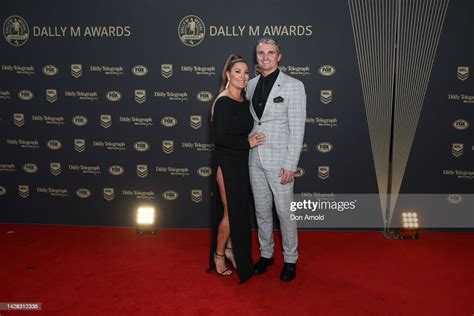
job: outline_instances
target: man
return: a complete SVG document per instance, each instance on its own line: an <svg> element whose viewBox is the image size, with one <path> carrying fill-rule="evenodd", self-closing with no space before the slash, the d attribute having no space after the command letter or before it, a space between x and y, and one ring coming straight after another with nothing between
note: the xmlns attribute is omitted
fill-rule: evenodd
<svg viewBox="0 0 474 316"><path fill-rule="evenodd" d="M255 205L261 256L255 267L255 274L262 274L274 263L273 254L274 250L273 231L272 204L273 200L280 223L280 230L282 235L284 254L284 265L280 276L281 280L286 282L294 279L296 275L296 264L298 257L297 247L298 243L296 221L290 220L290 203L293 198L294 175L297 168L303 141L306 113L306 96L304 86L302 82L287 75L278 69L278 64L282 57L277 41L271 38L262 38L256 46L256 55L261 74L249 81L247 89L247 97L250 101L250 110L254 120L254 126L251 134L262 131L266 136L266 143L250 150L249 161L250 179L255 201Z"/></svg>

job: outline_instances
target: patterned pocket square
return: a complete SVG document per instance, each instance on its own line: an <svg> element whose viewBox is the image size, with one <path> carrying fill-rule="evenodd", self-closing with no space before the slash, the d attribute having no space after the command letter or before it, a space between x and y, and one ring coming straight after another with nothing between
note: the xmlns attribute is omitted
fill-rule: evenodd
<svg viewBox="0 0 474 316"><path fill-rule="evenodd" d="M285 99L280 96L277 97L272 100L276 103L282 103L284 100Z"/></svg>

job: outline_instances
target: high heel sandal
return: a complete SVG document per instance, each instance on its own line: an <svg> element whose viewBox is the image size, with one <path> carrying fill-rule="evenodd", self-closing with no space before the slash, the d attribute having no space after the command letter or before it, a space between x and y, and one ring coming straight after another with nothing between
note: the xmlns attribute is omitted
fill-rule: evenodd
<svg viewBox="0 0 474 316"><path fill-rule="evenodd" d="M215 267L217 274L221 275L222 276L230 276L232 273L232 271L226 268L224 271L220 272L218 271L216 261L219 260L224 260L225 263L225 254L223 255L217 254L217 252L214 252L214 261Z"/></svg>
<svg viewBox="0 0 474 316"><path fill-rule="evenodd" d="M235 259L232 248L228 247L225 247L224 256L225 254L226 260L227 260L231 263L234 269L237 269L237 267ZM228 253L227 249L231 250ZM230 255L227 254L230 252Z"/></svg>

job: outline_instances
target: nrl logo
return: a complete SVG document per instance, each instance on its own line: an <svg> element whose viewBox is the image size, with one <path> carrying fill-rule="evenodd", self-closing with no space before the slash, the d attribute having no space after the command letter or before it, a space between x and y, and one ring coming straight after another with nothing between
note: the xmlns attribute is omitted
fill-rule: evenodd
<svg viewBox="0 0 474 316"><path fill-rule="evenodd" d="M135 90L135 101L140 104L144 103L146 100L146 91L144 90Z"/></svg>
<svg viewBox="0 0 474 316"><path fill-rule="evenodd" d="M24 126L25 122L24 114L22 113L14 113L13 116L13 122L15 126L20 127Z"/></svg>
<svg viewBox="0 0 474 316"><path fill-rule="evenodd" d="M82 64L71 64L71 75L75 78L77 78L81 77L83 73L82 68Z"/></svg>
<svg viewBox="0 0 474 316"><path fill-rule="evenodd" d="M22 198L27 198L30 194L29 186L27 185L19 185L18 188L19 196Z"/></svg>
<svg viewBox="0 0 474 316"><path fill-rule="evenodd" d="M329 178L330 174L330 167L328 166L319 166L318 169L318 177L323 180L325 180Z"/></svg>
<svg viewBox="0 0 474 316"><path fill-rule="evenodd" d="M463 149L464 145L460 143L453 143L452 146L452 155L456 157L461 157L459 156L463 155Z"/></svg>
<svg viewBox="0 0 474 316"><path fill-rule="evenodd" d="M203 197L202 190L192 190L191 193L191 200L195 203L199 203L201 202Z"/></svg>
<svg viewBox="0 0 474 316"><path fill-rule="evenodd" d="M330 104L328 103L332 102L333 98L332 90L321 90L320 93L320 101L324 104Z"/></svg>
<svg viewBox="0 0 474 316"><path fill-rule="evenodd" d="M100 118L100 123L101 127L106 128L108 128L112 126L112 119L111 115L101 115Z"/></svg>
<svg viewBox="0 0 474 316"><path fill-rule="evenodd" d="M47 89L46 92L46 100L51 103L52 103L56 102L58 98L57 94L57 90L55 89Z"/></svg>
<svg viewBox="0 0 474 316"><path fill-rule="evenodd" d="M144 177L148 176L148 166L146 165L137 165L137 176L141 178L146 178Z"/></svg>
<svg viewBox="0 0 474 316"><path fill-rule="evenodd" d="M171 64L162 64L161 67L161 75L165 78L170 78L173 74L173 65Z"/></svg>
<svg viewBox="0 0 474 316"><path fill-rule="evenodd" d="M457 68L457 78L462 81L464 81L468 79L469 77L469 67L467 66L460 66L458 67Z"/></svg>
<svg viewBox="0 0 474 316"><path fill-rule="evenodd" d="M74 139L74 149L78 152L84 152L86 148L86 144L84 139Z"/></svg>
<svg viewBox="0 0 474 316"><path fill-rule="evenodd" d="M103 198L107 201L112 201L115 197L114 193L114 189L112 188L104 188L103 191Z"/></svg>
<svg viewBox="0 0 474 316"><path fill-rule="evenodd" d="M165 154L171 154L174 150L174 141L172 140L163 140L162 143L162 149Z"/></svg>
<svg viewBox="0 0 474 316"><path fill-rule="evenodd" d="M190 126L194 129L199 129L202 125L202 117L199 115L194 115L190 116Z"/></svg>
<svg viewBox="0 0 474 316"><path fill-rule="evenodd" d="M61 168L61 164L58 162L54 162L50 163L50 173L55 176L56 176L60 175L62 171Z"/></svg>

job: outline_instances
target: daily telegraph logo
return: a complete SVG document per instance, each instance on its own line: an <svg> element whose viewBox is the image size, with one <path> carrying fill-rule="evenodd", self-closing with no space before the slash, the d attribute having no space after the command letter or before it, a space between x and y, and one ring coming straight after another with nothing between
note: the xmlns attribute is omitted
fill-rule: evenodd
<svg viewBox="0 0 474 316"><path fill-rule="evenodd" d="M112 201L115 197L114 193L114 189L112 188L103 188L103 198L107 201Z"/></svg>
<svg viewBox="0 0 474 316"><path fill-rule="evenodd" d="M148 176L148 166L146 165L137 165L136 169L137 171L137 176L141 178L144 178Z"/></svg>
<svg viewBox="0 0 474 316"><path fill-rule="evenodd" d="M202 20L198 17L194 15L188 15L181 20L178 26L178 35L181 41L184 45L192 47L200 44L203 40L205 36L205 26Z"/></svg>
<svg viewBox="0 0 474 316"><path fill-rule="evenodd" d="M323 180L325 180L329 178L330 174L330 167L328 166L318 166L318 177Z"/></svg>
<svg viewBox="0 0 474 316"><path fill-rule="evenodd" d="M21 198L25 198L29 197L30 193L30 190L28 185L19 185L18 187L18 191L19 195Z"/></svg>
<svg viewBox="0 0 474 316"><path fill-rule="evenodd" d="M203 195L202 190L192 190L191 193L191 200L195 203L200 203L202 201L203 197Z"/></svg>
<svg viewBox="0 0 474 316"><path fill-rule="evenodd" d="M84 152L86 148L86 144L84 139L74 139L74 149L78 152Z"/></svg>
<svg viewBox="0 0 474 316"><path fill-rule="evenodd" d="M50 165L50 173L55 176L57 176L61 174L62 170L61 168L61 164L58 162L51 162Z"/></svg>
<svg viewBox="0 0 474 316"><path fill-rule="evenodd" d="M202 125L202 116L198 115L194 115L190 116L190 126L194 129L199 129Z"/></svg>
<svg viewBox="0 0 474 316"><path fill-rule="evenodd" d="M163 140L162 143L162 149L165 154L171 154L174 150L174 141L172 140Z"/></svg>
<svg viewBox="0 0 474 316"><path fill-rule="evenodd" d="M452 146L452 155L456 157L461 157L459 156L463 155L463 149L464 145L460 143L453 143Z"/></svg>
<svg viewBox="0 0 474 316"><path fill-rule="evenodd" d="M162 64L161 67L161 75L165 78L170 78L173 74L173 65L171 64Z"/></svg>
<svg viewBox="0 0 474 316"><path fill-rule="evenodd" d="M112 126L112 116L110 115L101 115L100 118L100 123L101 127L106 128L108 128Z"/></svg>
<svg viewBox="0 0 474 316"><path fill-rule="evenodd" d="M333 99L333 95L332 90L321 90L320 93L320 101L324 104L329 104Z"/></svg>
<svg viewBox="0 0 474 316"><path fill-rule="evenodd" d="M146 91L144 90L135 90L135 101L140 104L144 103L146 100Z"/></svg>
<svg viewBox="0 0 474 316"><path fill-rule="evenodd" d="M17 15L12 15L5 20L3 26L3 34L5 39L10 45L18 47L24 45L28 41L30 33L29 32L29 28L26 20L21 17Z"/></svg>
<svg viewBox="0 0 474 316"><path fill-rule="evenodd" d="M57 90L55 89L47 89L46 92L46 100L51 103L52 103L56 102L58 97Z"/></svg>
<svg viewBox="0 0 474 316"><path fill-rule="evenodd" d="M13 122L15 126L20 127L24 126L25 122L24 114L22 113L14 113L13 116Z"/></svg>
<svg viewBox="0 0 474 316"><path fill-rule="evenodd" d="M82 64L71 64L71 75L75 78L77 78L81 77L83 73L82 68Z"/></svg>
<svg viewBox="0 0 474 316"><path fill-rule="evenodd" d="M145 76L148 72L148 70L146 66L141 65L137 65L132 68L132 73L136 76Z"/></svg>
<svg viewBox="0 0 474 316"><path fill-rule="evenodd" d="M457 78L462 81L464 81L468 79L469 77L469 67L467 66L460 66L458 67L457 68Z"/></svg>

